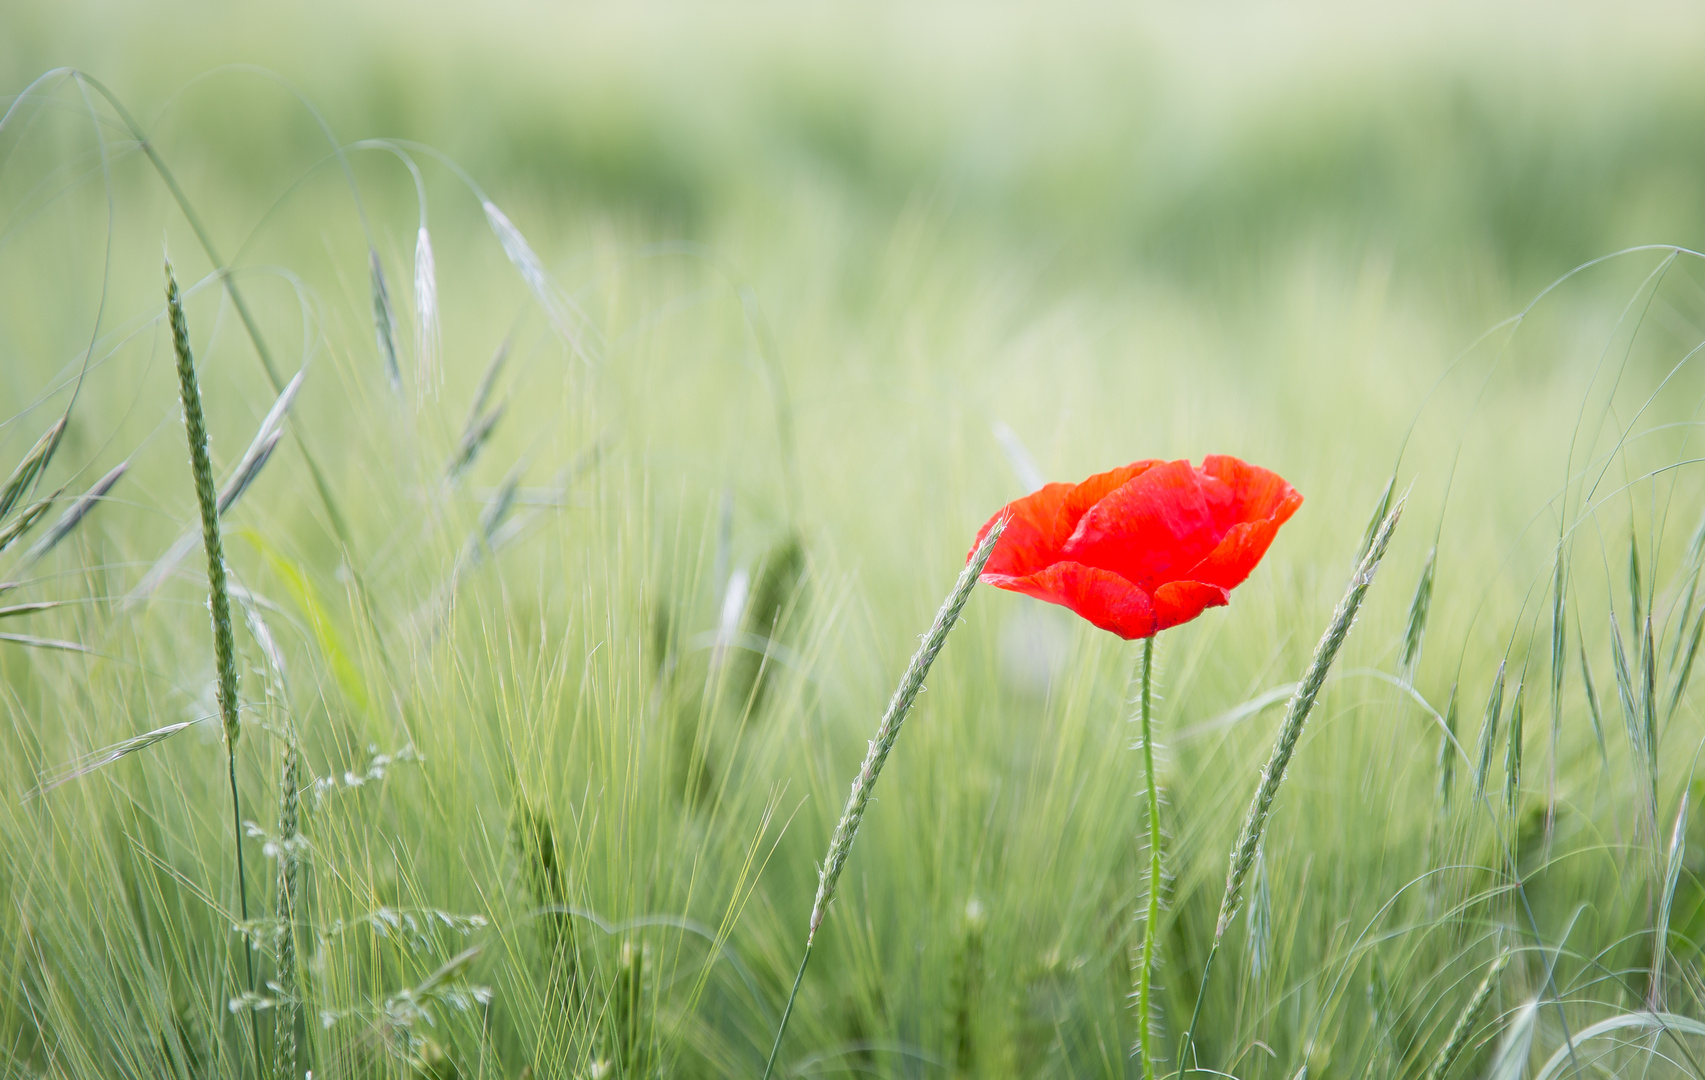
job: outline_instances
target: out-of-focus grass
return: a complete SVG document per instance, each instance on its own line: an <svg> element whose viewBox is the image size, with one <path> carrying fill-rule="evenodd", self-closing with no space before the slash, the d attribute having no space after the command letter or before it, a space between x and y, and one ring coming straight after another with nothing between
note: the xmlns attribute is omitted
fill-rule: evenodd
<svg viewBox="0 0 1705 1080"><path fill-rule="evenodd" d="M55 63L83 64L138 113L228 258L281 368L309 367L288 440L227 523L231 568L284 648L283 686L246 636L241 784L259 830L273 831L282 732L299 731L322 797L305 797L304 1016L316 1077L408 1069L431 1075L740 1075L758 1070L803 934L818 858L873 720L981 520L1023 489L1024 454L1052 479L1139 457L1231 452L1281 471L1309 500L1233 604L1161 640L1160 717L1172 887L1162 935L1163 1045L1188 1018L1231 843L1277 715L1237 707L1297 676L1342 587L1368 513L1405 439L1410 512L1280 796L1263 858L1269 934L1256 972L1240 919L1203 1017L1202 1062L1241 1076L1419 1074L1501 947L1521 949L1469 1051L1476 1064L1552 963L1571 1029L1643 1007L1670 830L1701 733L1689 698L1662 728L1657 827L1643 821L1608 645L1608 607L1626 622L1628 535L1638 537L1666 692L1701 490L1690 451L1705 304L1694 259L1646 251L1591 268L1548 295L1525 320L1480 336L1577 263L1632 242L1703 244L1692 14L1646 19L1500 13L1380 24L1339 9L1281 20L1067 13L479 10L215 14L165 12L30 10L0 14L0 80L12 93ZM187 571L141 608L117 603L194 515L157 282L162 231L185 283L217 465L232 464L274 398L227 296L156 176L97 101L107 169L78 88L60 80L0 132L0 464L7 468L61 412L92 336L91 369L47 483L78 492L122 458L134 464L112 499L5 599L75 601L17 626L98 650L93 658L1 643L0 1061L33 1075L230 1075L244 1050L222 758L211 722L27 803L40 776L101 746L213 710L203 582ZM1126 1075L1128 950L1144 860L1127 700L1135 650L1015 595L978 593L903 736L831 912L783 1060L795 1074ZM233 59L275 68L323 111L339 140L416 139L450 154L524 231L586 317L591 363L548 326L456 176L421 154L443 306L445 387L393 396L372 338L367 235L385 267L408 353L415 185L389 152L350 148L367 234L324 135L288 89L251 71L200 72ZM1416 690L1442 712L1454 685L1468 749L1499 660L1527 677L1527 754L1516 817L1474 803L1464 763L1448 809L1438 801L1435 720L1389 681L1412 587L1437 532L1439 579ZM1555 766L1549 736L1549 587L1561 513L1570 527L1570 664L1584 639L1608 736L1601 760L1578 673L1568 676ZM1698 1016L1699 827L1690 820L1669 938L1669 1008ZM492 436L456 485L443 478L487 361L508 340ZM472 944L467 978L493 996L410 1023L401 994ZM512 477L517 536L494 547L476 537ZM322 467L351 537L339 546L303 452ZM727 649L768 635L779 644L760 669ZM1554 1053L1564 1032L1547 1004L1533 1052ZM729 608L727 583L745 575L752 613ZM250 896L272 893L257 838Z"/></svg>

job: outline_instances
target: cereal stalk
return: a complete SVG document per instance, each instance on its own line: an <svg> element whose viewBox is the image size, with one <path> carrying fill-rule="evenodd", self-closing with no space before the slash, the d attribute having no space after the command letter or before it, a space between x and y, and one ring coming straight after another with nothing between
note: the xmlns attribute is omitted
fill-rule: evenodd
<svg viewBox="0 0 1705 1080"><path fill-rule="evenodd" d="M1287 713L1243 825L1240 837L1230 856L1230 866L1212 944L1204 968L1191 1020L1180 1049L1182 1071L1190 1071L1194 1034L1215 956L1239 905L1242 887L1253 865L1273 805L1306 722L1330 668L1351 627L1370 586L1404 507L1404 498L1399 498L1372 537L1325 634L1317 645L1311 665L1290 700Z"/></svg>
<svg viewBox="0 0 1705 1080"><path fill-rule="evenodd" d="M894 745L902 725L923 686L925 677L958 619L1007 522L1001 520L994 523L963 570L920 647L912 659L880 723L855 780L841 818L835 827L820 876L802 958L762 1078L769 1080L814 943L868 805L872 789Z"/></svg>
<svg viewBox="0 0 1705 1080"><path fill-rule="evenodd" d="M1428 1072L1428 1080L1443 1080L1456 1060L1467 1046L1470 1037L1496 987L1498 978L1509 962L1511 954L1506 950L1496 959L1477 989L1474 995L1459 1015L1444 1046Z"/></svg>
<svg viewBox="0 0 1705 1080"><path fill-rule="evenodd" d="M218 501L210 460L204 414L196 378L188 328L178 285L168 259L165 264L166 290L187 439L208 560L209 602L214 639L220 714L228 756L228 771L231 791L241 920L246 925L249 921L241 839L242 829L234 750L240 735L238 716L238 677L228 586L218 518ZM243 944L248 990L253 994L255 987L252 952L245 937ZM251 1016L256 1068L260 1067L259 1031Z"/></svg>

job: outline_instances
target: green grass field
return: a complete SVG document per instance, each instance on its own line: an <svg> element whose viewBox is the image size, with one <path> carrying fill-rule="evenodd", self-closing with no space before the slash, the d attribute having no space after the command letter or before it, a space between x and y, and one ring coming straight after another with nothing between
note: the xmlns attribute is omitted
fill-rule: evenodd
<svg viewBox="0 0 1705 1080"><path fill-rule="evenodd" d="M825 847L888 698L988 516L1044 479L1073 480L1133 459L1233 454L1282 473L1307 500L1231 605L1158 637L1155 723L1164 830L1154 1067L1173 1075L1202 982L1233 845L1297 682L1347 585L1389 479L1406 511L1308 723L1202 1000L1190 1075L1247 1078L1705 1076L1704 684L1689 678L1704 627L1705 405L1705 97L1695 12L1476 11L1169 14L901 9L301 8L252 14L80 4L0 11L0 387L0 476L67 417L51 459L0 519L0 537L48 500L0 559L0 1073L9 1077L284 1077L512 1078L758 1077L799 962ZM1141 1077L1133 994L1150 855L1134 705L1140 648L1026 597L978 587L897 741L803 978L777 1076ZM232 775L221 726L207 574L161 266L168 253L182 287L218 484L227 483L286 383L303 373L272 455L222 520L242 712ZM431 290L416 275L423 228L432 248ZM122 463L129 467L95 503L77 500Z"/></svg>

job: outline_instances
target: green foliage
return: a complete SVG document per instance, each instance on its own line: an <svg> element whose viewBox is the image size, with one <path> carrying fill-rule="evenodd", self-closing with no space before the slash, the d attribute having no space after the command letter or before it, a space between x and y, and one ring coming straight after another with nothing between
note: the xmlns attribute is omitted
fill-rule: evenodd
<svg viewBox="0 0 1705 1080"><path fill-rule="evenodd" d="M1166 858L1150 1016L1167 1066L1200 995L1195 1064L1242 1078L1565 1075L1571 1050L1608 1075L1678 1076L1704 1055L1705 822L1698 779L1701 509L1696 427L1705 306L1694 255L1630 253L1585 270L1480 340L1570 267L1637 236L1701 245L1699 79L1686 32L1667 32L1614 95L1554 56L1488 68L1375 42L1359 53L1312 40L1178 45L1178 29L1079 13L949 35L920 16L816 23L686 15L667 32L617 15L552 11L538 27L393 19L375 41L328 13L310 42L230 18L184 49L159 45L170 18L110 11L105 32L154 66L113 73L148 142L92 86L59 75L35 88L0 134L0 591L0 1074L34 1077L217 1077L265 1074L556 1079L755 1076L773 1039L848 781L928 618L1027 457L1052 479L1142 457L1232 452L1281 471L1308 500L1228 606L1168 633L1153 726ZM973 592L865 812L777 1066L795 1075L1129 1077L1144 856L1129 647L1017 595ZM234 668L207 648L207 577L189 558L136 585L203 515L186 474L168 323L155 280L163 231L182 275L213 492L228 574ZM1311 647L1330 624L1369 511L1409 491L1404 525L1283 760L1251 843L1239 830ZM63 52L73 14L8 13L0 57L12 93ZM246 671L236 763L253 906L242 920L218 698ZM238 71L183 86L238 40L302 80L348 157L277 83ZM433 212L433 315L403 275L425 194ZM81 505L69 531L25 564L25 531ZM1321 66L1306 85L1246 62L1271 50ZM442 337L442 386L415 376L424 326ZM1250 918L1219 920L1233 846ZM440 144L483 192L410 143L355 144L389 134ZM1600 693L1617 697L1627 737L1605 738ZM1457 724L1488 695L1478 743ZM1235 962L1201 974L1218 934ZM150 153L173 170L194 227Z"/></svg>

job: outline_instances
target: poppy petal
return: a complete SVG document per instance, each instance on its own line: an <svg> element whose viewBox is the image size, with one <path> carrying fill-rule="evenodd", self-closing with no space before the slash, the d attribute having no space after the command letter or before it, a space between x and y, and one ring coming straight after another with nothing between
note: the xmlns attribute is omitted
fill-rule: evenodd
<svg viewBox="0 0 1705 1080"><path fill-rule="evenodd" d="M1217 585L1188 580L1167 582L1156 589L1152 599L1156 632L1194 619L1206 608L1224 606L1229 603L1229 591Z"/></svg>
<svg viewBox="0 0 1705 1080"><path fill-rule="evenodd" d="M1291 498L1280 504L1278 512L1265 520L1243 523L1232 527L1218 546L1186 575L1190 579L1229 589L1241 584L1249 575L1265 554L1280 527L1302 502L1301 496L1293 492Z"/></svg>
<svg viewBox="0 0 1705 1080"><path fill-rule="evenodd" d="M1057 558L1061 539L1056 532L1061 509L1074 486L1066 483L1050 483L1032 494L1011 502L982 526L967 558L968 563L996 521L1006 515L1009 519L986 565L983 577L987 581L991 575L1023 576L1036 572Z"/></svg>
<svg viewBox="0 0 1705 1080"><path fill-rule="evenodd" d="M1061 549L1062 557L1112 571L1149 592L1163 582L1179 578L1214 549L1226 530L1216 527L1213 510L1204 491L1203 478L1189 461L1179 460L1152 467L1107 495L1086 513Z"/></svg>
<svg viewBox="0 0 1705 1080"><path fill-rule="evenodd" d="M1073 487L1060 509L1059 541L1062 545L1074 532L1085 514L1108 495L1151 468L1166 464L1158 459L1147 459L1094 475Z"/></svg>
<svg viewBox="0 0 1705 1080"><path fill-rule="evenodd" d="M1277 517L1276 524L1283 524L1301 503L1301 497L1288 482L1274 472L1225 455L1210 455L1204 459L1200 472L1215 481L1206 485L1224 531L1238 524Z"/></svg>
<svg viewBox="0 0 1705 1080"><path fill-rule="evenodd" d="M1022 577L983 574L983 580L1004 589L1021 592L1041 600L1065 606L1094 625L1130 640L1151 636L1157 629L1153 604L1148 593L1112 572L1074 562L1057 562L1034 574Z"/></svg>

